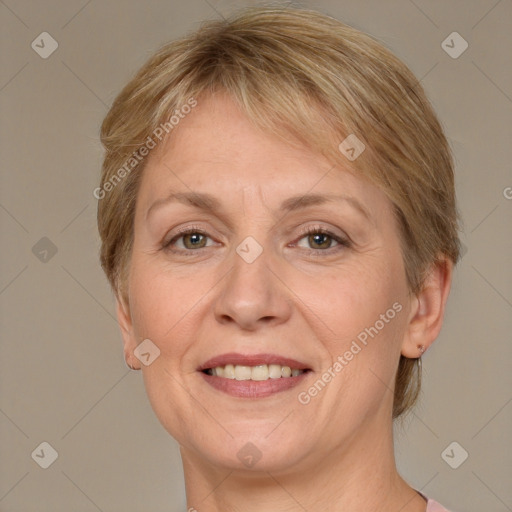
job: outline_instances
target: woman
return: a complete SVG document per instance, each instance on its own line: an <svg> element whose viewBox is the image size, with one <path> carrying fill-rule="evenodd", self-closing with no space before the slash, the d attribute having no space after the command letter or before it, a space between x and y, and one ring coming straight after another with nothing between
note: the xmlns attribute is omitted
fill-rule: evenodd
<svg viewBox="0 0 512 512"><path fill-rule="evenodd" d="M392 424L415 404L420 385L419 360L439 334L459 247L452 158L443 131L420 85L406 66L372 38L325 15L302 9L253 8L228 21L208 22L197 32L161 48L118 95L102 126L102 141L106 148L100 187L96 190L102 266L114 290L127 365L142 372L149 400L161 423L180 445L189 511L269 510L433 512L447 510L410 486L398 473L394 459Z"/></svg>

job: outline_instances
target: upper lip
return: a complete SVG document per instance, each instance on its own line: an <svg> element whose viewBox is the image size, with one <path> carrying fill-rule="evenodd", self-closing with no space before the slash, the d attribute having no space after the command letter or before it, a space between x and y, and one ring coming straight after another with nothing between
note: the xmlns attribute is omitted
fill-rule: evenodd
<svg viewBox="0 0 512 512"><path fill-rule="evenodd" d="M264 353L247 355L233 352L234 353L228 353L213 357L202 364L198 369L198 371L224 366L228 364L248 366L255 366L267 364L278 364L284 366L288 366L293 369L305 370L310 369L306 364L291 358L286 357L275 354Z"/></svg>

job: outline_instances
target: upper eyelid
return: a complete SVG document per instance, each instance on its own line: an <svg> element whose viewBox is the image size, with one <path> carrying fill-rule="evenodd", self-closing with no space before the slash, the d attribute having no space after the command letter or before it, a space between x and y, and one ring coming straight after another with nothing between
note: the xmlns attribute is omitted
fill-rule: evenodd
<svg viewBox="0 0 512 512"><path fill-rule="evenodd" d="M300 234L307 234L311 231L314 230L330 232L334 235L342 237L348 237L345 233L341 234L335 234L335 228L330 228L330 227L318 224L314 225L310 225L300 228ZM196 231L206 235L210 236L207 229L197 225L189 225L191 226L181 227L176 229L171 238L172 239L181 234L185 234ZM294 230L288 229L284 231L287 234L289 234Z"/></svg>
<svg viewBox="0 0 512 512"><path fill-rule="evenodd" d="M203 228L199 226L191 225L193 226L180 227L176 229L172 236L168 235L168 234L164 237L164 241L168 238L167 242L168 242L180 236L186 234L190 232L197 232L210 236L206 229Z"/></svg>
<svg viewBox="0 0 512 512"><path fill-rule="evenodd" d="M329 232L337 236L344 236L342 235L337 235L333 232L337 229L333 228L330 228L330 227L319 224L314 224L316 225L309 225L301 228L300 230L300 234L307 234L311 231L316 231L314 230L320 231Z"/></svg>

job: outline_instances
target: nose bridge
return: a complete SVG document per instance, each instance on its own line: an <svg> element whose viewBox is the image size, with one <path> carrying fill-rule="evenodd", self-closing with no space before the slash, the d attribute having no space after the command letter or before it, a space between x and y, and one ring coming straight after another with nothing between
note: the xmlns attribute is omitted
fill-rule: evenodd
<svg viewBox="0 0 512 512"><path fill-rule="evenodd" d="M244 226L249 234L244 237L233 250L231 263L233 267L226 278L222 291L215 304L214 311L218 320L222 322L230 319L245 329L255 329L261 319L270 320L279 323L285 320L290 314L289 310L290 304L287 298L285 289L280 285L275 268L275 259L265 231L268 227L256 222L245 219Z"/></svg>
<svg viewBox="0 0 512 512"><path fill-rule="evenodd" d="M274 261L271 244L266 235L265 230L265 226L260 222L253 220L245 223L247 227L246 233L242 233L243 238L235 247L232 260L233 268L229 281L234 285L247 287L247 290L239 290L248 296L254 295L252 300L256 300L256 295L261 295L261 300L269 301L272 293L271 289L275 288L275 278L274 274L270 269Z"/></svg>
<svg viewBox="0 0 512 512"><path fill-rule="evenodd" d="M272 211L265 203L261 186L256 183L252 183L242 188L242 209L243 213L239 223L239 233L240 241L235 249L234 262L235 267L233 271L238 277L252 282L254 292L259 287L261 292L269 293L268 288L274 283L275 277L269 268L275 261L272 252L273 248L269 233L275 221Z"/></svg>
<svg viewBox="0 0 512 512"><path fill-rule="evenodd" d="M271 211L264 202L262 190L260 184L250 184L242 188L242 208L243 214L240 218L238 235L240 240L235 248L234 262L235 266L234 272L244 273L248 279L258 278L260 273L268 277L268 274L272 275L268 268L272 259L272 246L269 236L269 232L275 222Z"/></svg>

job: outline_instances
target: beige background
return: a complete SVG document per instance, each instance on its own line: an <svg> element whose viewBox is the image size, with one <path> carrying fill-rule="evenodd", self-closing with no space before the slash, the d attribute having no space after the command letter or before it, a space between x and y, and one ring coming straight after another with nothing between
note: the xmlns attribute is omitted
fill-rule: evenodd
<svg viewBox="0 0 512 512"><path fill-rule="evenodd" d="M201 20L220 17L249 2L224 0L148 1L84 0L0 0L2 50L0 71L1 139L1 179L0 218L3 248L0 281L1 335L0 365L0 510L4 512L185 511L183 478L177 444L160 426L147 401L140 372L130 372L125 365L110 290L99 266L93 190L97 185L102 154L98 139L99 125L115 95L157 46L198 26ZM413 486L458 512L502 512L512 510L511 393L512 272L511 267L512 174L511 169L512 72L510 64L512 41L512 1L328 0L302 3L330 14L379 38L407 63L425 87L445 127L456 157L457 194L465 225L462 237L467 251L457 269L443 330L433 348L424 356L424 390L422 402L397 434L398 467ZM45 30L58 42L58 49L45 60L30 47L33 40ZM30 455L44 441L58 451L58 459L47 469L42 469ZM455 60L440 45L455 30L470 44L467 50ZM467 460L455 470L440 455L454 440L469 454ZM461 448L455 447L452 459L461 458Z"/></svg>

